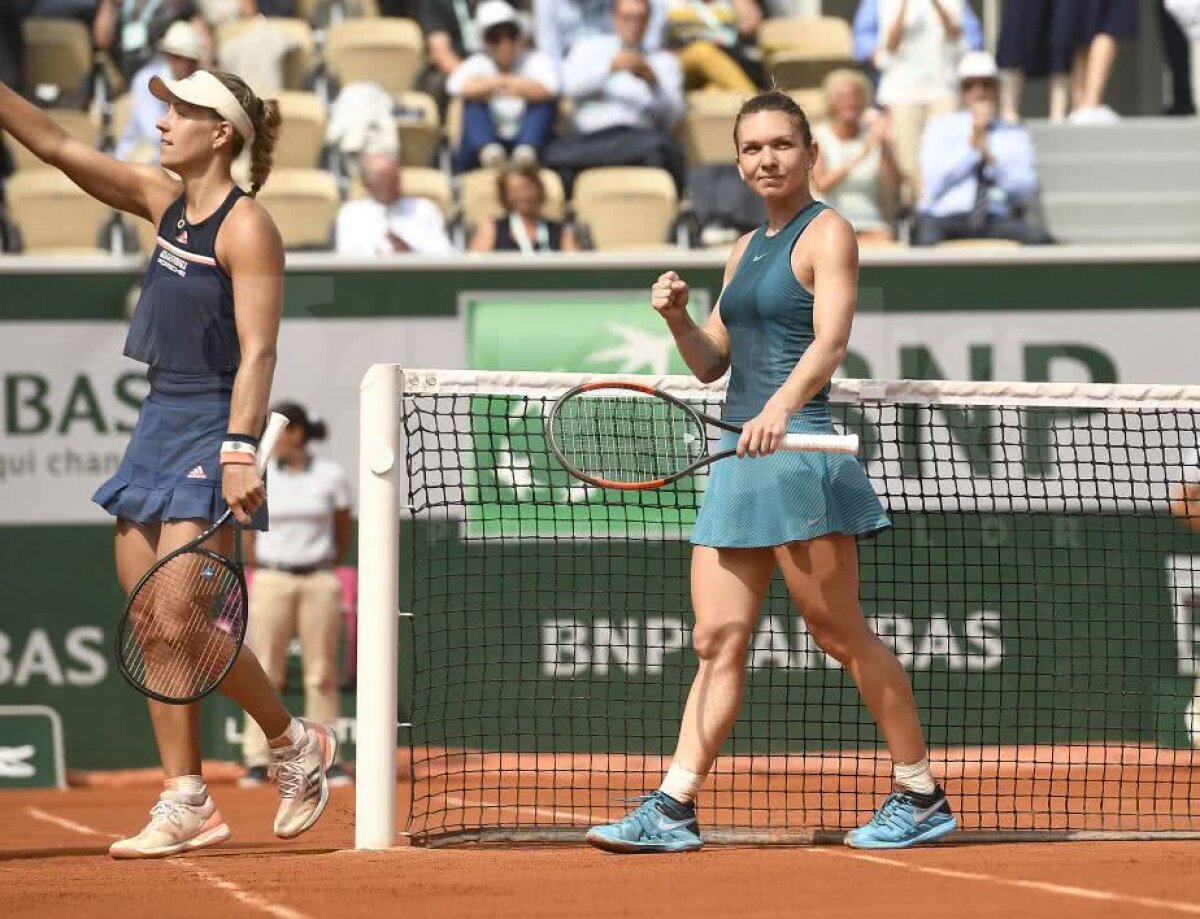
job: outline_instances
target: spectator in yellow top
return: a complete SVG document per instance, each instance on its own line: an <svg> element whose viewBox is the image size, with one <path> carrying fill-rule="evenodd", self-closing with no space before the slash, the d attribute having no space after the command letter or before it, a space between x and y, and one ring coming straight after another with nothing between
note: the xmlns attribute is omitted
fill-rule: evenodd
<svg viewBox="0 0 1200 919"><path fill-rule="evenodd" d="M757 34L763 18L763 10L757 0L668 0L668 44L677 51L683 68L686 89L714 89L752 93L763 81L763 71L757 45Z"/></svg>

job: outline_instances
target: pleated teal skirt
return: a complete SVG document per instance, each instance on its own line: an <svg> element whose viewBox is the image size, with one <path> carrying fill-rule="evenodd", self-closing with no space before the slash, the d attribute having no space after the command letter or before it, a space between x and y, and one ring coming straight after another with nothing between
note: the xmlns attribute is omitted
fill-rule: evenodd
<svg viewBox="0 0 1200 919"><path fill-rule="evenodd" d="M711 464L706 493L691 536L693 544L721 548L761 548L814 539L834 532L865 539L892 525L858 458L844 454L780 451L766 457L731 457ZM789 431L808 433L836 433L828 418L810 419L796 416L789 425ZM715 449L719 451L735 448L739 434L723 432Z"/></svg>

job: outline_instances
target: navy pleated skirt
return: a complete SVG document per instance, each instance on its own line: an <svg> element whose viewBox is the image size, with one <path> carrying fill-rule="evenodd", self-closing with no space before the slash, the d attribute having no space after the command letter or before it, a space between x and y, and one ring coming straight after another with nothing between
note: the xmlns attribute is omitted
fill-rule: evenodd
<svg viewBox="0 0 1200 919"><path fill-rule="evenodd" d="M177 373L151 369L149 376L151 391L143 403L131 439L117 472L96 491L92 499L110 514L142 524L191 518L215 523L228 508L221 494L220 446L228 430L233 375ZM256 513L252 529L267 529L266 505Z"/></svg>
<svg viewBox="0 0 1200 919"><path fill-rule="evenodd" d="M752 548L771 547L837 533L867 538L892 525L858 458L844 454L780 451L766 457L733 457L715 462L710 467L707 490L690 539L694 544L722 548ZM823 411L794 417L789 424L790 432L815 433L836 433L830 419ZM723 431L716 448L720 451L735 448L739 434Z"/></svg>

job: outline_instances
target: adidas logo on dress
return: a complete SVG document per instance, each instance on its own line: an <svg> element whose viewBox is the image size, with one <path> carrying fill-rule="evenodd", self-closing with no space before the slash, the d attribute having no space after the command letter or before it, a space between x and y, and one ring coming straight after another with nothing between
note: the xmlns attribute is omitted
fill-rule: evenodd
<svg viewBox="0 0 1200 919"><path fill-rule="evenodd" d="M192 479L206 479L207 477L205 472L202 466L198 465L192 469L187 473L187 478Z"/></svg>

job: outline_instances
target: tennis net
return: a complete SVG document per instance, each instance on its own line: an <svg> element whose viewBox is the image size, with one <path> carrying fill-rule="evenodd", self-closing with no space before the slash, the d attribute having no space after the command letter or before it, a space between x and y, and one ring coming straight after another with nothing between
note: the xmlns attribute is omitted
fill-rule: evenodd
<svg viewBox="0 0 1200 919"><path fill-rule="evenodd" d="M831 397L840 429L862 437L862 461L895 526L860 546L862 609L910 673L935 767L968 836L1009 840L1200 835L1200 762L1190 732L1200 638L1200 545L1168 512L1170 489L1191 476L1200 410L1200 387L869 381L835 381ZM557 395L593 376L459 371L411 371L380 364L364 381L360 602L358 844L367 847L393 844L395 774L407 779L402 831L416 842L578 840L589 825L616 819L629 809L628 799L656 788L670 757L692 673L687 537L706 485L703 473L654 492L606 492L571 479L555 464L541 422ZM715 842L832 842L867 818L891 785L887 752L848 675L812 641L776 578L751 644L743 712L698 802L705 836ZM723 389L682 378L637 378L719 415Z"/></svg>

